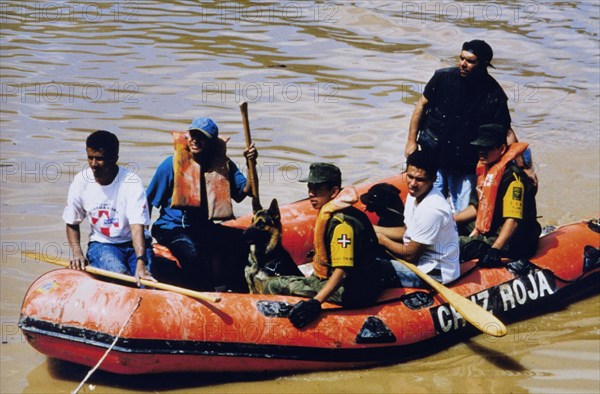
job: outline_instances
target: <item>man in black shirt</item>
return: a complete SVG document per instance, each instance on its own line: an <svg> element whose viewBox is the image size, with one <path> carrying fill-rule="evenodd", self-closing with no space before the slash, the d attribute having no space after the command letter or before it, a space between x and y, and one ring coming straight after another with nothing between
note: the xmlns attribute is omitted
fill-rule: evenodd
<svg viewBox="0 0 600 394"><path fill-rule="evenodd" d="M457 67L438 69L426 86L423 94L416 106L411 118L408 140L405 151L406 156L420 148L438 157L440 170L435 186L445 195L449 195L455 212L461 211L468 206L469 198L475 183L475 169L477 161L477 150L469 143L477 137L478 127L484 124L498 124L506 129L508 144L518 141L511 127L511 120L507 104L507 97L500 85L488 72L493 55L492 48L483 40L474 40L463 44Z"/></svg>

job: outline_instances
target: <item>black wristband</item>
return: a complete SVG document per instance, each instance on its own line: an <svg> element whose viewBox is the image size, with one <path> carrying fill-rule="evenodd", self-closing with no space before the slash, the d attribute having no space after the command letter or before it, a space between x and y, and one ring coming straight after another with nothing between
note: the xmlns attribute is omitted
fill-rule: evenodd
<svg viewBox="0 0 600 394"><path fill-rule="evenodd" d="M147 265L148 261L147 257L145 256L147 255L141 255L136 257L136 261L139 260L143 261L143 263Z"/></svg>

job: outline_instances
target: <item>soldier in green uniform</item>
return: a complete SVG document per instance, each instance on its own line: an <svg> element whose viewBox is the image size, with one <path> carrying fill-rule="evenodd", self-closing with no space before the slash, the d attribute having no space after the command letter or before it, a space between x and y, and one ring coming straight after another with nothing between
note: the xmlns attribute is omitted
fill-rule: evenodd
<svg viewBox="0 0 600 394"><path fill-rule="evenodd" d="M314 273L309 277L288 276L274 277L267 283L265 291L270 294L292 295L308 297L312 299L297 303L290 312L289 319L295 327L302 328L318 317L323 302L327 301L341 304L345 307L360 307L372 304L383 288L378 274L375 260L378 249L378 242L371 223L364 213L352 206L359 198L354 187L341 188L341 172L337 166L327 163L314 163L310 165L309 177L300 181L308 182L308 194L310 203L319 213L315 227L314 245L315 251L313 262Z"/></svg>

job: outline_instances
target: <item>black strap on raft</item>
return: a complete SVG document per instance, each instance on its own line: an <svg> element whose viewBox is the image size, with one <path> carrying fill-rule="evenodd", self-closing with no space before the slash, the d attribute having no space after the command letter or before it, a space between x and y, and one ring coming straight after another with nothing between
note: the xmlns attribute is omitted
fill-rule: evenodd
<svg viewBox="0 0 600 394"><path fill-rule="evenodd" d="M375 316L371 316L366 319L357 336L355 339L356 343L361 344L388 343L392 343L396 342L396 338L392 331L387 326L382 320Z"/></svg>
<svg viewBox="0 0 600 394"><path fill-rule="evenodd" d="M404 305L413 310L416 310L428 307L433 305L433 298L432 294L422 291L418 291L403 295L400 299L404 304Z"/></svg>
<svg viewBox="0 0 600 394"><path fill-rule="evenodd" d="M506 269L512 273L517 276L525 276L533 272L536 267L534 264L527 260L517 260L506 263Z"/></svg>
<svg viewBox="0 0 600 394"><path fill-rule="evenodd" d="M586 273L600 266L600 249L593 247L595 246L587 245L584 249L584 253L583 272ZM596 233L600 233L600 218L598 219L593 219L588 222L588 228Z"/></svg>
<svg viewBox="0 0 600 394"><path fill-rule="evenodd" d="M588 245L584 247L584 257L583 268L584 274L600 266L600 250L592 246Z"/></svg>
<svg viewBox="0 0 600 394"><path fill-rule="evenodd" d="M285 302L275 301L258 301L256 304L258 311L267 317L288 317L290 312L294 305Z"/></svg>
<svg viewBox="0 0 600 394"><path fill-rule="evenodd" d="M594 219L589 221L588 223L588 227L593 231L597 233L600 233L600 218L596 219Z"/></svg>

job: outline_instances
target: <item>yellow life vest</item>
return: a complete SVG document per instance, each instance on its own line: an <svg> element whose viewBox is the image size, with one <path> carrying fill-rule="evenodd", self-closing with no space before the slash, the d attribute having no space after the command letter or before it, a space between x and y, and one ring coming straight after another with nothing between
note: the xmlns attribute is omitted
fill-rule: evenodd
<svg viewBox="0 0 600 394"><path fill-rule="evenodd" d="M184 209L193 207L198 208L202 206L202 199L205 195L209 220L221 220L233 218L233 209L231 198L229 176L229 161L226 155L226 140L216 139L212 159L208 164L202 166L194 160L187 143L186 132L173 132L174 148L173 164L174 172L174 184L171 207L179 209Z"/></svg>

